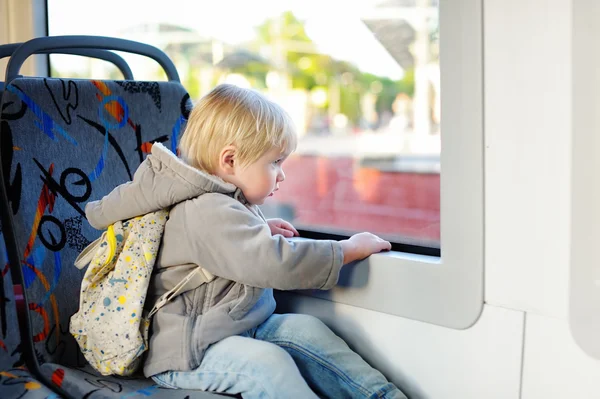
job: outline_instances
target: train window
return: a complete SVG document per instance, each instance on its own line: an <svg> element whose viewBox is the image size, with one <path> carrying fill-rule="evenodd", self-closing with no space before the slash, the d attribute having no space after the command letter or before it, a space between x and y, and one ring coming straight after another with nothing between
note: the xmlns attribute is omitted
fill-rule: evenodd
<svg viewBox="0 0 600 399"><path fill-rule="evenodd" d="M374 0L355 2L340 0L231 0L215 1L173 0L150 7L147 0L118 1L106 0L94 10L93 20L72 16L89 14L89 7L77 0L48 0L48 35L89 34L119 37L148 43L163 49L174 61L192 99L197 99L222 81L259 90L285 107L296 123L300 140L296 153L284 165L287 177L280 191L262 208L267 215L288 219L308 237L342 237L360 231L371 231L394 242L394 251L358 264L356 270L370 270L368 282L359 289L334 290L330 293L309 293L335 300L449 326L464 327L480 314L482 296L482 221L483 213L481 0ZM51 56L52 76L88 76L120 79L118 71L95 61ZM129 63L136 79L157 79L160 72L155 65L141 57L121 54ZM452 300L452 296L464 317L443 310ZM358 271L347 278L352 287L364 273ZM387 292L395 298L391 301L381 301L381 292ZM401 281L407 286L387 287L390 281Z"/></svg>
<svg viewBox="0 0 600 399"><path fill-rule="evenodd" d="M155 45L167 52L175 62L189 92L195 100L220 82L229 82L259 90L284 106L294 119L300 136L298 151L285 164L287 179L280 191L263 207L266 214L282 216L304 230L345 234L367 230L397 242L439 248L440 236L440 86L437 1L422 1L410 6L385 5L394 2L290 1L273 0L200 2L191 0L172 1L159 12L149 9L145 1L107 2L95 12L96 27L84 20L70 17L87 9L77 1L49 0L49 35L83 33L122 37ZM64 56L52 56L53 76L92 76L119 77L118 71L109 64L87 59L78 61ZM159 71L151 62L136 59L131 66L138 77L156 79Z"/></svg>

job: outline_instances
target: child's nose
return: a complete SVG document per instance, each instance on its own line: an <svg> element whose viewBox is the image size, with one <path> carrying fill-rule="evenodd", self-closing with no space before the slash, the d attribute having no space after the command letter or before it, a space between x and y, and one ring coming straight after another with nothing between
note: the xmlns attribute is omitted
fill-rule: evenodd
<svg viewBox="0 0 600 399"><path fill-rule="evenodd" d="M279 174L278 172L277 181L280 182L281 182L285 180L285 172L284 174L283 170L280 170Z"/></svg>

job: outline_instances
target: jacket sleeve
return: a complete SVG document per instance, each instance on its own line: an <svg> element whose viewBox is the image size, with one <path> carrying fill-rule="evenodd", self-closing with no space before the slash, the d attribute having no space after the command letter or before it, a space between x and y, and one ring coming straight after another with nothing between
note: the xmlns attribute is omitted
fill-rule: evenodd
<svg viewBox="0 0 600 399"><path fill-rule="evenodd" d="M301 289L329 289L336 285L343 262L343 251L339 242L331 240L311 240L289 241L281 235L272 236L268 224L238 201L226 195L212 193L203 195L184 204L185 222L185 243L192 261L216 275L251 286L284 290Z"/></svg>

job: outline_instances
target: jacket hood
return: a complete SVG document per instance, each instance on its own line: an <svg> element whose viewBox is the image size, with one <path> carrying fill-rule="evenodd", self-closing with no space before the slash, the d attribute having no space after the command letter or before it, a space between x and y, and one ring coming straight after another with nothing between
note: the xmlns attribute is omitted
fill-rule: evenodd
<svg viewBox="0 0 600 399"><path fill-rule="evenodd" d="M243 200L243 194L235 185L228 183L217 177L191 167L160 143L154 143L151 152L135 172L133 180L118 186L101 200L88 202L85 207L85 212L90 225L97 229L103 229L119 220L125 220L169 207L186 200L194 198L206 193L215 193L232 194L237 199Z"/></svg>

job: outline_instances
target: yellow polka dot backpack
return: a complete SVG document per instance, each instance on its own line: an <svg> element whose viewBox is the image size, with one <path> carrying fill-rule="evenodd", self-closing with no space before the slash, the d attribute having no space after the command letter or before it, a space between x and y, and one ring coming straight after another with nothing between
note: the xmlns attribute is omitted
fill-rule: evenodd
<svg viewBox="0 0 600 399"><path fill-rule="evenodd" d="M84 249L75 261L75 266L81 269L88 265L81 285L79 310L70 318L70 333L75 337L83 354L92 367L105 376L113 374L124 376L132 375L140 368L142 355L147 350L150 319L159 309L176 296L213 279L211 274L199 266L195 268L170 290L160 297L150 312L144 312L145 299L168 215L168 210L162 210L113 224L99 238Z"/></svg>

